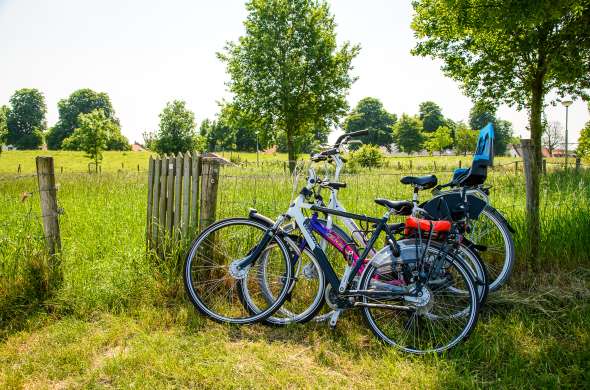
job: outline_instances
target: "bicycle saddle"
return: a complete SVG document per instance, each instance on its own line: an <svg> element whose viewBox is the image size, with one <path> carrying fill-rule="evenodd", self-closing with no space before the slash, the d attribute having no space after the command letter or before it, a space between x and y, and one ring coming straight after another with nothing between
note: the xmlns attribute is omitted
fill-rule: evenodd
<svg viewBox="0 0 590 390"><path fill-rule="evenodd" d="M409 184L420 188L421 189L429 189L435 187L439 181L435 175L429 175L427 176L422 176L418 177L410 176L402 177L400 181L403 184Z"/></svg>
<svg viewBox="0 0 590 390"><path fill-rule="evenodd" d="M413 203L408 201L394 201L382 198L375 199L375 203L382 206L395 210L397 214L404 215L410 215L412 211L413 207Z"/></svg>

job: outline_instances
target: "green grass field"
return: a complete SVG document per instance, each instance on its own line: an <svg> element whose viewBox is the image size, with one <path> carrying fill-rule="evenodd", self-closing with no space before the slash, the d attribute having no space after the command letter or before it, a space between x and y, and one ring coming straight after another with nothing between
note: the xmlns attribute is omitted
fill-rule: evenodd
<svg viewBox="0 0 590 390"><path fill-rule="evenodd" d="M521 259L509 287L492 297L470 339L445 356L411 357L381 346L364 326L357 313L347 313L332 333L324 323L283 328L222 326L206 320L186 303L178 278L172 278L168 267L145 254L146 172L126 167L146 166L148 153L106 154L102 175L88 175L83 154L68 152L55 153L56 160L59 204L65 212L60 218L63 244L62 264L63 280L58 288L49 288L52 282L43 248L36 178L28 174L34 172L34 156L48 152L4 152L0 158L0 388L115 388L142 387L154 388L203 387L242 388L296 387L433 388L499 387L526 388L586 387L590 380L590 178L589 172L550 172L542 181L542 247L541 274L525 273ZM221 172L218 217L245 215L251 205L272 217L285 210L292 193L292 179L282 173L282 164L274 164L276 157L265 159L266 167L227 167ZM341 200L350 210L372 214L382 211L371 202L374 197L409 198L410 190L399 183L400 174L409 171L408 159L400 159L402 170L398 170L397 161L382 169L345 175L349 187L341 192ZM524 219L523 176L514 172L514 164L496 168L490 176L493 202L517 229L515 237L519 259L526 250L522 243L527 231ZM424 158L424 172L436 162L438 169L459 165L456 158ZM24 175L17 176L13 165L20 163ZM255 154L247 154L248 161L255 161ZM450 174L439 173L443 180Z"/></svg>

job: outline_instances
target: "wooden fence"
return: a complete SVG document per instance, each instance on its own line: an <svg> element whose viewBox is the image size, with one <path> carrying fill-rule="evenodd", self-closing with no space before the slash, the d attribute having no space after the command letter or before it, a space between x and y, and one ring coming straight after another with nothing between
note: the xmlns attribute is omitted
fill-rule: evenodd
<svg viewBox="0 0 590 390"><path fill-rule="evenodd" d="M155 248L162 242L166 240L176 241L193 238L198 230L204 228L215 220L219 174L219 162L213 159L202 158L196 152L188 153L175 156L164 156L160 158L154 158L150 157L148 175L148 193L146 235L148 247Z"/></svg>

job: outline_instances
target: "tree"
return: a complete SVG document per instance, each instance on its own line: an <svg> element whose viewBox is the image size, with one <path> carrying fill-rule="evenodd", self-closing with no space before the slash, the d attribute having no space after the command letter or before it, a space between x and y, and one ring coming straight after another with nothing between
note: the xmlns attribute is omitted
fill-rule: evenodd
<svg viewBox="0 0 590 390"><path fill-rule="evenodd" d="M272 139L283 134L287 145L290 169L294 170L297 154L297 140L304 140L306 134L316 134L320 128L324 133L347 111L346 93L355 79L349 75L352 60L358 53L359 47L345 43L339 49L336 42L335 23L325 0L249 0L246 5L248 15L245 24L245 35L239 38L238 42L229 42L219 57L225 64L231 80L227 85L234 96L233 103L249 117L260 118L265 124L263 138Z"/></svg>
<svg viewBox="0 0 590 390"><path fill-rule="evenodd" d="M438 151L440 156L444 150L452 145L453 141L451 134L451 130L445 126L441 126L433 133L428 135L425 144L426 149L432 154L433 152Z"/></svg>
<svg viewBox="0 0 590 390"><path fill-rule="evenodd" d="M581 131L578 141L578 146L576 150L576 155L582 158L586 159L590 158L590 120Z"/></svg>
<svg viewBox="0 0 590 390"><path fill-rule="evenodd" d="M527 200L527 222L530 230L528 235L529 259L536 263L539 253L540 234L539 205L539 187L541 164L542 113L547 93L553 90L560 96L587 96L584 91L590 87L590 9L590 5L587 0L547 0L500 2L496 0L420 0L413 3L415 13L412 26L419 41L413 52L419 55L425 55L443 59L443 73L460 82L465 93L476 100L506 104L528 109L532 144L532 163L535 168L530 178L531 185Z"/></svg>
<svg viewBox="0 0 590 390"><path fill-rule="evenodd" d="M86 114L80 114L78 120L80 127L75 130L74 133L63 141L63 145L67 150L69 144L74 144L78 145L79 149L85 152L87 157L94 161L95 165L95 170L98 171L98 165L102 158L102 152L107 149L107 143L111 137L111 132L118 132L118 125L100 109L98 109Z"/></svg>
<svg viewBox="0 0 590 390"><path fill-rule="evenodd" d="M423 123L423 127L424 131L428 132L432 132L436 131L439 127L445 125L445 119L442 113L442 109L435 103L431 101L427 101L419 104L419 118Z"/></svg>
<svg viewBox="0 0 590 390"><path fill-rule="evenodd" d="M6 141L8 135L7 118L9 110L7 106L3 105L4 106L0 106L0 155L2 151L2 147Z"/></svg>
<svg viewBox="0 0 590 390"><path fill-rule="evenodd" d="M478 132L470 129L465 123L459 122L457 125L455 135L455 151L458 153L463 153L464 157L469 153L474 153L477 143L478 136Z"/></svg>
<svg viewBox="0 0 590 390"><path fill-rule="evenodd" d="M513 127L511 122L506 120L498 119L494 125L495 134L494 149L494 155L505 155L507 151L508 142L509 143L513 137Z"/></svg>
<svg viewBox="0 0 590 390"><path fill-rule="evenodd" d="M51 128L47 136L47 147L54 150L62 148L62 141L72 135L75 129L80 127L79 118L80 114L89 113L95 110L99 109L103 111L105 115L118 125L119 123L109 97L107 93L99 93L89 89L81 89L72 93L67 99L63 99L58 102L59 119L55 126Z"/></svg>
<svg viewBox="0 0 590 390"><path fill-rule="evenodd" d="M542 137L543 144L547 149L551 157L553 157L553 153L557 148L560 145L564 142L564 137L563 128L560 122L554 120L553 122L545 124L543 132L543 139Z"/></svg>
<svg viewBox="0 0 590 390"><path fill-rule="evenodd" d="M422 150L424 139L421 132L423 125L421 121L416 117L414 117L404 114L394 126L394 138L397 145L400 150L408 154Z"/></svg>
<svg viewBox="0 0 590 390"><path fill-rule="evenodd" d="M397 116L386 111L383 106L380 100L370 97L366 97L358 102L356 106L344 120L343 128L345 133L348 133L365 129L369 130L369 135L359 138L364 144L368 144L380 146L385 146L389 151L393 142L393 131L392 127L397 120Z"/></svg>
<svg viewBox="0 0 590 390"><path fill-rule="evenodd" d="M489 123L495 124L497 120L496 117L496 107L482 100L480 100L475 102L469 113L469 122L471 129L475 130L479 130L486 126Z"/></svg>
<svg viewBox="0 0 590 390"><path fill-rule="evenodd" d="M154 140L154 150L160 154L176 154L196 150L198 143L194 113L186 108L185 101L176 100L168 102L160 115L160 126Z"/></svg>
<svg viewBox="0 0 590 390"><path fill-rule="evenodd" d="M10 108L7 115L6 124L8 132L7 139L7 143L14 145L19 149L36 149L43 144L43 132L46 127L45 114L46 116L46 107L44 95L36 89L23 88L15 92L10 99Z"/></svg>

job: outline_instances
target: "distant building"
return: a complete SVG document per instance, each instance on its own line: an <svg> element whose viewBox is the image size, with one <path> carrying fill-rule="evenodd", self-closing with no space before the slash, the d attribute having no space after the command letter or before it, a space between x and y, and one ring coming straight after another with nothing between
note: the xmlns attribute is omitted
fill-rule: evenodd
<svg viewBox="0 0 590 390"><path fill-rule="evenodd" d="M136 142L132 144L131 149L131 150L135 152L139 152L146 151L145 147L142 145Z"/></svg>
<svg viewBox="0 0 590 390"><path fill-rule="evenodd" d="M17 150L17 148L13 145L1 145L1 150L4 151L8 151Z"/></svg>

